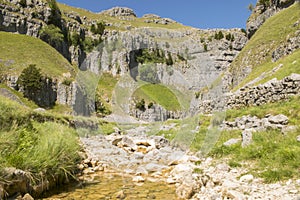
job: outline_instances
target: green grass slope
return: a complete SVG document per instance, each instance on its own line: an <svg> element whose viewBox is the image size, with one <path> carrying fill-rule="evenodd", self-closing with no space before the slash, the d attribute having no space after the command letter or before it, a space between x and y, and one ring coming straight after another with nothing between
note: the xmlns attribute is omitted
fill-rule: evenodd
<svg viewBox="0 0 300 200"><path fill-rule="evenodd" d="M27 67L31 64L35 64L39 68L41 69L42 73L52 77L58 78L62 77L63 73L70 72L73 76L75 73L75 68L60 54L53 48L46 43L38 39L29 36L4 32L0 32L0 73L11 74L19 75L23 69Z"/></svg>
<svg viewBox="0 0 300 200"><path fill-rule="evenodd" d="M264 72L270 74L261 81L261 83L264 82L274 77L281 78L288 75L293 72L300 73L300 68L299 64L296 65L292 63L299 63L300 59L299 57L300 53L299 50L288 56L282 58L276 62L272 62L272 52L281 45L287 43L288 38L294 37L296 33L300 28L300 25L295 23L299 20L300 12L300 4L296 3L290 7L278 13L272 17L267 20L258 30L254 35L231 65L230 70L234 76L243 73L243 69L246 67L251 67L252 69L251 73L241 82L239 86L242 86L252 80L253 80L259 76ZM282 68L274 73L268 73L274 68L281 64L283 64Z"/></svg>
<svg viewBox="0 0 300 200"><path fill-rule="evenodd" d="M143 99L145 100L146 104L149 104L150 102L159 104L168 110L181 110L182 108L174 92L166 86L158 84L145 84L140 87L135 91L133 95L135 98L140 100Z"/></svg>

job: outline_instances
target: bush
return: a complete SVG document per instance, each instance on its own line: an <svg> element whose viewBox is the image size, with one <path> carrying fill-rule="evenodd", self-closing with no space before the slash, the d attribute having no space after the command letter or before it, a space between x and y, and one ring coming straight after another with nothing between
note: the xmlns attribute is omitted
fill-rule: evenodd
<svg viewBox="0 0 300 200"><path fill-rule="evenodd" d="M90 29L92 33L96 34L103 35L105 28L105 24L102 22L97 22L96 26L95 24L93 24L91 25L91 29Z"/></svg>
<svg viewBox="0 0 300 200"><path fill-rule="evenodd" d="M213 37L217 40L220 40L224 38L224 36L222 32L223 31L220 31L214 34L216 35Z"/></svg>
<svg viewBox="0 0 300 200"><path fill-rule="evenodd" d="M61 13L59 8L56 2L56 0L47 0L48 3L51 10L51 15L50 15L48 24L50 24L54 25L58 27L61 27Z"/></svg>
<svg viewBox="0 0 300 200"><path fill-rule="evenodd" d="M26 0L20 0L19 4L24 8L27 7L27 4Z"/></svg>
<svg viewBox="0 0 300 200"><path fill-rule="evenodd" d="M145 111L145 101L146 100L142 99L141 100L137 102L135 106L137 110L138 109L142 111Z"/></svg>
<svg viewBox="0 0 300 200"><path fill-rule="evenodd" d="M49 44L56 49L59 49L64 41L64 36L62 32L59 28L52 24L49 25L44 27L43 28L40 32L40 37L41 39Z"/></svg>
<svg viewBox="0 0 300 200"><path fill-rule="evenodd" d="M71 45L78 46L81 44L81 40L80 35L76 32L75 32L71 34L71 39L70 37L71 41Z"/></svg>
<svg viewBox="0 0 300 200"><path fill-rule="evenodd" d="M40 69L36 68L36 66L34 65L29 65L29 67L25 68L22 72L18 79L17 84L23 89L25 97L31 100L35 100L36 98L40 92L43 86L43 85L42 81L43 77L41 74Z"/></svg>
<svg viewBox="0 0 300 200"><path fill-rule="evenodd" d="M231 41L233 42L234 40L235 39L233 34L229 33L226 35L226 40Z"/></svg>
<svg viewBox="0 0 300 200"><path fill-rule="evenodd" d="M174 63L170 52L168 52L168 55L166 59L166 64L169 65L173 65Z"/></svg>
<svg viewBox="0 0 300 200"><path fill-rule="evenodd" d="M204 43L203 46L205 52L207 52L208 51L208 47L206 43Z"/></svg>
<svg viewBox="0 0 300 200"><path fill-rule="evenodd" d="M154 106L153 102L150 102L148 105L148 109L150 109Z"/></svg>

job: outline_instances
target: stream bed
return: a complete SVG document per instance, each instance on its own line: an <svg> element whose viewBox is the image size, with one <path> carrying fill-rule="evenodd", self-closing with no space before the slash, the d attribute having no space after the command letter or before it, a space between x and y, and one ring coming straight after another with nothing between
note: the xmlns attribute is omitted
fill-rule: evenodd
<svg viewBox="0 0 300 200"><path fill-rule="evenodd" d="M42 199L54 200L65 199L63 200L95 199L99 200L116 199L126 199L130 200L139 199L176 199L175 186L173 185L169 185L164 182L152 181L147 180L143 183L135 183L132 181L132 177L127 176L123 176L119 174L108 173L100 172L90 175L84 175L82 183L76 185L72 185L60 188L59 190L52 192L52 194L48 194L48 197Z"/></svg>

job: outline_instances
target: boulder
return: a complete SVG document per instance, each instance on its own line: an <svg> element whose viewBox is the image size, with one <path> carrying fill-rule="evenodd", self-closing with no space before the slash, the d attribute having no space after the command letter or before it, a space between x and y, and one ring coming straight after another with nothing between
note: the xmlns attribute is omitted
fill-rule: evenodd
<svg viewBox="0 0 300 200"><path fill-rule="evenodd" d="M296 139L299 143L300 141L300 135L298 135Z"/></svg>
<svg viewBox="0 0 300 200"><path fill-rule="evenodd" d="M273 124L277 124L284 125L288 124L288 119L289 121L288 117L282 114L281 114L274 116L270 116L268 117L268 121Z"/></svg>
<svg viewBox="0 0 300 200"><path fill-rule="evenodd" d="M141 176L136 176L134 177L133 177L132 181L138 183L144 182L146 180Z"/></svg>
<svg viewBox="0 0 300 200"><path fill-rule="evenodd" d="M252 132L254 132L254 129L245 129L242 133L242 147L246 147L250 145L252 142Z"/></svg>
<svg viewBox="0 0 300 200"><path fill-rule="evenodd" d="M27 194L24 195L22 199L23 200L34 200L34 199L31 195L27 193Z"/></svg>
<svg viewBox="0 0 300 200"><path fill-rule="evenodd" d="M222 144L225 146L231 146L239 143L241 140L240 138L233 138L231 139L230 139L224 143Z"/></svg>
<svg viewBox="0 0 300 200"><path fill-rule="evenodd" d="M99 14L103 14L108 15L113 17L128 16L136 17L136 15L132 9L124 7L114 7L108 10L103 11Z"/></svg>
<svg viewBox="0 0 300 200"><path fill-rule="evenodd" d="M252 182L254 178L253 175L249 174L248 174L246 175L245 175L241 177L240 178L240 182L244 182L247 183Z"/></svg>

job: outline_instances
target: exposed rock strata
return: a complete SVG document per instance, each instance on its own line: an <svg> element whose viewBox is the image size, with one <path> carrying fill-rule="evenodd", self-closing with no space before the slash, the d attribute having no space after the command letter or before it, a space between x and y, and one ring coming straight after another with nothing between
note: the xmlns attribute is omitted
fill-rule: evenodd
<svg viewBox="0 0 300 200"><path fill-rule="evenodd" d="M253 87L248 86L244 87L233 93L228 93L218 99L201 101L199 107L199 109L203 112L209 113L216 109L216 107L219 103L219 101L225 102L223 108L241 108L247 106L252 106L252 105L256 106L288 99L291 96L300 95L300 74L293 74L281 80L273 79L264 84L261 84L257 86L251 86Z"/></svg>

